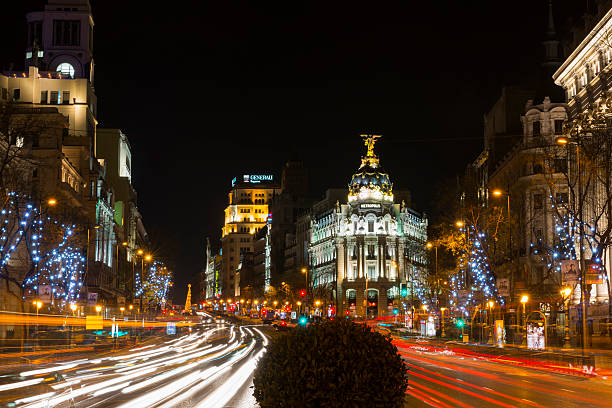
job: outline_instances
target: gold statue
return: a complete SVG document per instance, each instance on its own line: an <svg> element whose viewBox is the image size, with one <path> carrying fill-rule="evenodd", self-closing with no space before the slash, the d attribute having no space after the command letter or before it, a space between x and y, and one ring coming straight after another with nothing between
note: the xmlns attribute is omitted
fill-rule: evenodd
<svg viewBox="0 0 612 408"><path fill-rule="evenodd" d="M362 134L361 136L364 140L365 147L366 145L367 147L367 153L366 157L376 157L374 153L374 146L376 142L376 140L382 137L381 135Z"/></svg>

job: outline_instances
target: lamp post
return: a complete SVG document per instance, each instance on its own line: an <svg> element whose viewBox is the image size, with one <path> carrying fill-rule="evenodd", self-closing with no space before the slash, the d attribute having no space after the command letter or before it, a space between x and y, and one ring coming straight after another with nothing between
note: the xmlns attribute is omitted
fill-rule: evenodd
<svg viewBox="0 0 612 408"><path fill-rule="evenodd" d="M493 344L493 331L494 323L493 314L493 310L495 303L494 301L488 301L487 304L489 310L488 314L490 315L487 320L488 320L489 326L489 335L488 344Z"/></svg>
<svg viewBox="0 0 612 408"><path fill-rule="evenodd" d="M564 341L563 348L571 348L570 339L570 334L569 321L570 317L569 310L569 304L570 296L572 292L572 288L564 288L561 292L561 294L565 303L565 317L566 321L564 327Z"/></svg>
<svg viewBox="0 0 612 408"><path fill-rule="evenodd" d="M101 315L102 306L98 305L97 306L96 304L95 309L99 316L100 315Z"/></svg>
<svg viewBox="0 0 612 408"><path fill-rule="evenodd" d="M520 301L522 305L522 327L523 325L522 331L523 329L522 344L526 345L527 328L526 325L526 315L525 306L529 299L528 295L523 295L520 300Z"/></svg>
<svg viewBox="0 0 612 408"><path fill-rule="evenodd" d="M39 321L38 323L39 310L42 306L42 302L39 300L35 301L33 303L36 308L36 333L37 345L39 345Z"/></svg>
<svg viewBox="0 0 612 408"><path fill-rule="evenodd" d="M441 307L440 309L441 313L441 337L445 337L445 332L444 317L444 313L446 309L445 307Z"/></svg>
<svg viewBox="0 0 612 408"><path fill-rule="evenodd" d="M506 192L504 192L500 189L496 189L492 190L492 195L496 197L501 197L506 194L507 200L507 216L508 238L508 253L510 260L510 289L514 283L514 267L513 269L514 260L512 242L512 226L510 220L510 188L509 185ZM513 294L511 289L510 292L510 300L514 299L513 298Z"/></svg>

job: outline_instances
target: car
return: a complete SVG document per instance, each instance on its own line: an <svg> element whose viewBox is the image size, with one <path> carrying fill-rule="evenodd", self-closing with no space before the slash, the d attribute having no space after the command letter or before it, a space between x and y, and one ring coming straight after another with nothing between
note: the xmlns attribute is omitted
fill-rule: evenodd
<svg viewBox="0 0 612 408"><path fill-rule="evenodd" d="M280 321L276 323L273 325L276 330L279 331L286 331L290 328L285 320L280 320Z"/></svg>

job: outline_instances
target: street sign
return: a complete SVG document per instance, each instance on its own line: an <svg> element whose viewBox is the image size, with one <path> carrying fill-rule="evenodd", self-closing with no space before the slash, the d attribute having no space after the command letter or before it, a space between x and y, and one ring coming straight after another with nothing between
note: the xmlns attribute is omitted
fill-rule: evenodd
<svg viewBox="0 0 612 408"><path fill-rule="evenodd" d="M510 296L510 282L508 278L500 278L496 280L496 285L497 291L499 296Z"/></svg>
<svg viewBox="0 0 612 408"><path fill-rule="evenodd" d="M585 276L585 280L586 284L603 284L603 269L601 264L587 259L586 263Z"/></svg>
<svg viewBox="0 0 612 408"><path fill-rule="evenodd" d="M176 334L176 327L175 322L167 322L167 333L168 335L172 334Z"/></svg>
<svg viewBox="0 0 612 408"><path fill-rule="evenodd" d="M50 302L51 300L51 286L45 285L40 285L38 289L38 296L41 301L46 302Z"/></svg>
<svg viewBox="0 0 612 408"><path fill-rule="evenodd" d="M296 311L292 311L291 314L291 319L294 320L297 318L297 313Z"/></svg>
<svg viewBox="0 0 612 408"><path fill-rule="evenodd" d="M98 293L91 293L91 292L87 294L87 304L90 305L96 305L98 301Z"/></svg>
<svg viewBox="0 0 612 408"><path fill-rule="evenodd" d="M579 281L579 269L577 260L561 260L561 265L562 283L566 285L576 285Z"/></svg>

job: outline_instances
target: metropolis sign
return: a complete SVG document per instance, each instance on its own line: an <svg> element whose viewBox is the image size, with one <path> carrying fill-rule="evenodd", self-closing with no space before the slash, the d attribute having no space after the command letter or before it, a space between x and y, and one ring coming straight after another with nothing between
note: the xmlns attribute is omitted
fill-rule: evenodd
<svg viewBox="0 0 612 408"><path fill-rule="evenodd" d="M381 205L377 203L363 203L365 204L360 204L360 208L363 209L380 209L381 207Z"/></svg>

